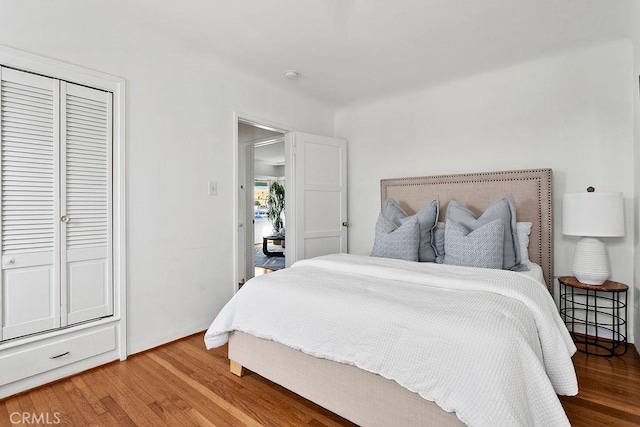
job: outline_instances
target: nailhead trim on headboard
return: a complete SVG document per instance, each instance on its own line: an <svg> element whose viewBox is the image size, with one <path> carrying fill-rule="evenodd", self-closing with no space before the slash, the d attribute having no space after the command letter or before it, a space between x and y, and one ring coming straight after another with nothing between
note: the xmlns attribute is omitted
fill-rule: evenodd
<svg viewBox="0 0 640 427"><path fill-rule="evenodd" d="M553 210L552 169L532 169L528 170L456 174L386 179L381 180L381 208L383 207L390 189L401 187L413 187L417 190L424 187L426 191L418 193L423 199L425 194L434 197L439 196L436 186L443 188L452 184L463 184L472 186L475 184L500 183L500 188L506 188L505 194L511 192L526 191L527 196L534 191L528 187L519 183L535 182L537 189L536 194L531 194L531 199L536 198L535 213L532 206L526 213L526 220L534 222L537 220L537 227L533 227L537 232L537 244L535 249L530 246L529 251L531 257L537 251L537 258L542 268L549 291L553 294L554 279L553 272ZM486 200L487 206L495 200L493 195L487 195L492 200ZM405 200L406 204L411 205L413 200ZM462 203L466 202L461 198L457 198Z"/></svg>

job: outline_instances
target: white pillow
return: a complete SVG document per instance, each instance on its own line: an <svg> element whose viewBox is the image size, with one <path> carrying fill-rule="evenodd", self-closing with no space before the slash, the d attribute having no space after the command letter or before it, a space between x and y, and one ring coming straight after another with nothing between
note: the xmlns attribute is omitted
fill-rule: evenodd
<svg viewBox="0 0 640 427"><path fill-rule="evenodd" d="M517 237L519 245L521 258L521 264L523 264L530 267L532 263L529 258L528 248L529 242L529 237L531 230L532 226L532 222L517 222L516 226L517 230Z"/></svg>

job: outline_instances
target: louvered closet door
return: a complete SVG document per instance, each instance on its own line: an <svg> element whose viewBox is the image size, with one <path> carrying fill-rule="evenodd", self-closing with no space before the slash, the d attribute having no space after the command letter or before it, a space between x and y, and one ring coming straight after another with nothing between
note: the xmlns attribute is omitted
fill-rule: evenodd
<svg viewBox="0 0 640 427"><path fill-rule="evenodd" d="M57 80L0 67L0 98L1 124L0 128L1 184L1 235L2 271L0 301L0 311L1 339L4 340L59 327L60 321L59 251L58 247L59 227L58 219L59 183L57 178L59 170L59 84Z"/></svg>
<svg viewBox="0 0 640 427"><path fill-rule="evenodd" d="M61 216L63 305L63 323L73 324L111 315L113 311L111 225L111 183L112 97L109 93L61 81L62 106L61 110L63 139L61 153L62 181Z"/></svg>

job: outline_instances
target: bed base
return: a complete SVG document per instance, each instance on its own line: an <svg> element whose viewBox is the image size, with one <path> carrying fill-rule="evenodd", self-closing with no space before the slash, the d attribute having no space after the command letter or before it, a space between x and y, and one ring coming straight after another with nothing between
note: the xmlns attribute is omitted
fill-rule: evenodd
<svg viewBox="0 0 640 427"><path fill-rule="evenodd" d="M404 388L393 381L352 366L314 357L275 342L258 338L238 331L230 333L229 346L229 357L231 361L231 372L240 376L248 369L361 426L375 426L386 427L394 425L411 426L458 426L465 425L452 413L446 412L435 404Z"/></svg>

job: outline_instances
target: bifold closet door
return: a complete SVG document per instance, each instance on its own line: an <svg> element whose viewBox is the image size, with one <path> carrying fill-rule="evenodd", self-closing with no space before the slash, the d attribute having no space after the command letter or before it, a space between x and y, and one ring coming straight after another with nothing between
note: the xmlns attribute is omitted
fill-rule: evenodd
<svg viewBox="0 0 640 427"><path fill-rule="evenodd" d="M61 320L60 312L59 229L58 215L59 209L59 81L37 75L0 67L0 105L1 233L2 273L0 287L0 339L4 340L59 327Z"/></svg>
<svg viewBox="0 0 640 427"><path fill-rule="evenodd" d="M112 93L7 68L0 68L0 189L2 274L0 285L0 341L113 315L111 224L112 220L111 180L112 156Z"/></svg>
<svg viewBox="0 0 640 427"><path fill-rule="evenodd" d="M62 179L61 192L62 284L63 324L73 324L112 315L113 309L111 226L112 222L111 194L112 170L112 94L110 93L61 81L61 132L63 140L61 146L61 173Z"/></svg>

